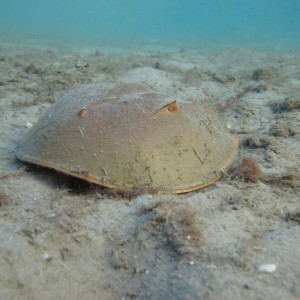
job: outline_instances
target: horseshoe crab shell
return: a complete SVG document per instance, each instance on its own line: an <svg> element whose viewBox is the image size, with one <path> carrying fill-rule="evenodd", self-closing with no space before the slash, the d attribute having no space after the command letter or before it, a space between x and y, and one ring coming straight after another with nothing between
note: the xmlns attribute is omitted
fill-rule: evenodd
<svg viewBox="0 0 300 300"><path fill-rule="evenodd" d="M109 84L99 84L83 85L70 90L55 103L39 120L26 136L17 152L17 156L20 160L55 169L65 173L103 186L117 189L121 191L130 191L136 188L149 187L154 188L159 191L168 191L176 194L188 192L205 187L220 179L221 173L229 167L237 155L238 139L226 132L215 115L208 109L196 102L180 102L155 92L149 87L144 85L119 83L115 85Z"/></svg>

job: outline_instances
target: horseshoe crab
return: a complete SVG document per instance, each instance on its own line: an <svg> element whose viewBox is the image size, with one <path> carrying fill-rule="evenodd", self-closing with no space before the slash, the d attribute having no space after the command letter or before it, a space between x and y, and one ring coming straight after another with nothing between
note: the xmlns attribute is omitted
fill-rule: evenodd
<svg viewBox="0 0 300 300"><path fill-rule="evenodd" d="M131 191L136 188L149 187L177 194L193 191L207 186L220 179L221 173L227 169L236 157L238 145L238 138L231 136L223 127L214 113L195 101L191 102L180 102L154 91L148 85L118 83L120 84L94 84L82 85L67 92L43 115L25 137L17 152L17 157L23 161L54 169L99 185L123 191Z"/></svg>

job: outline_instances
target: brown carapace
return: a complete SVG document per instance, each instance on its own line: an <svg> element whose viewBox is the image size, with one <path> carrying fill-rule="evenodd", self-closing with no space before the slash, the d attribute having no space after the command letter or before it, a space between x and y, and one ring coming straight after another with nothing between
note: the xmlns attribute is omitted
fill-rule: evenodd
<svg viewBox="0 0 300 300"><path fill-rule="evenodd" d="M193 191L207 186L220 179L221 173L227 169L236 157L238 145L238 138L231 136L221 125L215 114L210 110L197 102L178 101L156 92L147 85L137 84L108 84L98 84L82 85L65 93L40 119L28 133L17 152L17 156L20 160L55 169L70 175L78 177L93 183L123 191L130 191L137 188L149 187L162 192L168 192L178 194Z"/></svg>

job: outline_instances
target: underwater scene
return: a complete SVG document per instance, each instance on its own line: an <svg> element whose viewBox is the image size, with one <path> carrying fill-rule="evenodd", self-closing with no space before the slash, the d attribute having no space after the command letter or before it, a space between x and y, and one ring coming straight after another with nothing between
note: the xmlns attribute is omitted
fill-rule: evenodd
<svg viewBox="0 0 300 300"><path fill-rule="evenodd" d="M185 1L177 0L156 0L150 1L130 0L126 1L116 0L107 1L101 0L54 0L50 1L38 0L2 0L0 4L0 21L1 31L50 35L62 38L72 38L78 41L85 39L91 39L91 43L96 43L98 38L116 39L133 42L137 40L176 41L181 44L187 41L196 41L203 44L208 43L245 46L246 45L286 48L288 46L295 46L299 48L300 38L300 2L296 0L256 0L252 1L242 0L189 0Z"/></svg>
<svg viewBox="0 0 300 300"><path fill-rule="evenodd" d="M300 1L296 0L126 0L0 0L0 299L96 299L113 300L152 299L156 300L205 299L300 300L299 260L300 256Z"/></svg>

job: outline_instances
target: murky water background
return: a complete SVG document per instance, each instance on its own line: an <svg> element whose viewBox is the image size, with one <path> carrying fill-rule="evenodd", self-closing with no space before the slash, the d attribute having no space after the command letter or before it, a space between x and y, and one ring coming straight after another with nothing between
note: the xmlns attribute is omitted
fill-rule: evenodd
<svg viewBox="0 0 300 300"><path fill-rule="evenodd" d="M299 46L300 42L300 1L294 0L254 0L250 1L242 0L154 0L150 1L130 0L126 1L120 0L105 1L101 0L54 0L50 1L42 0L1 0L0 5L0 31L40 33L45 33L57 36L66 36L78 39L87 38L118 38L124 40L128 39L191 40L203 41L205 43L214 43L278 47Z"/></svg>

